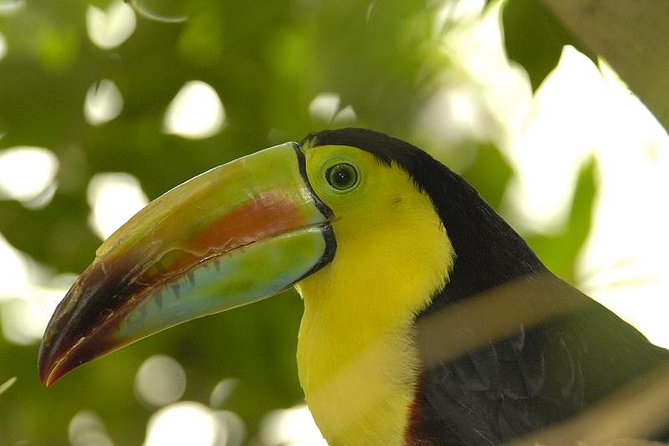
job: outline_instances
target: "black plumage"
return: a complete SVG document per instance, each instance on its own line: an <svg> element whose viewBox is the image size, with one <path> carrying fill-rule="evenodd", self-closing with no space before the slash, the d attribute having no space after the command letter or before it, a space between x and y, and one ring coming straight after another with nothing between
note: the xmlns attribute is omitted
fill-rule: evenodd
<svg viewBox="0 0 669 446"><path fill-rule="evenodd" d="M418 188L429 195L451 241L456 257L445 288L434 296L429 307L416 316L416 323L456 304L510 282L517 282L528 299L542 299L547 293L565 301L584 301L575 308L560 312L537 325L518 320L514 332L503 338L491 338L474 349L456 357L427 365L419 380L406 438L408 443L420 446L455 445L490 445L499 444L569 419L628 383L668 361L668 352L651 344L644 336L609 310L552 276L522 238L459 176L424 152L405 142L380 133L358 129L342 129L311 134L305 140L316 140L318 145L349 145L371 152L382 164L396 163L407 171ZM667 429L651 436L667 439ZM474 326L472 331L486 328ZM448 338L437 341L448 343Z"/></svg>

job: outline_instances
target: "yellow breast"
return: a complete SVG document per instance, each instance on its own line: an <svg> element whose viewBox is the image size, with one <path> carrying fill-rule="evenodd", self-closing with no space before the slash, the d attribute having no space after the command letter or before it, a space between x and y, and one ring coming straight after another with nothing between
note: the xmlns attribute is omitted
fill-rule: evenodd
<svg viewBox="0 0 669 446"><path fill-rule="evenodd" d="M409 326L372 337L359 333L365 329L344 333L330 322L319 323L318 319L309 309L305 314L299 336L298 359L300 380L309 406L319 427L331 446L350 445L402 445L409 407L413 398L417 359L415 350L410 342Z"/></svg>
<svg viewBox="0 0 669 446"><path fill-rule="evenodd" d="M307 170L310 182L319 196L333 212L332 226L337 245L333 260L320 270L300 281L296 286L304 300L305 310L300 329L297 356L300 380L309 406L320 429L331 446L402 445L420 366L413 340L413 324L416 314L429 304L433 295L444 286L453 263L453 250L442 223L429 197L417 188L406 172L396 165L383 165L370 154L350 147L326 146L306 151L307 166L324 166ZM344 194L329 190L322 177L323 170L340 159L353 164L360 170L360 181L354 192Z"/></svg>

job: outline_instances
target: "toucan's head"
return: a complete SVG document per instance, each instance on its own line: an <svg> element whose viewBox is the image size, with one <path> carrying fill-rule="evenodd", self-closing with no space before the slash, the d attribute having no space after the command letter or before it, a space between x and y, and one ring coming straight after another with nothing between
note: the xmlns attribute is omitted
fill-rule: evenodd
<svg viewBox="0 0 669 446"><path fill-rule="evenodd" d="M478 234L476 241L459 229L468 224L458 221L451 235L448 221L480 218L468 211L480 201L477 194L458 177L418 148L382 134L361 129L344 129L311 134L299 145L293 142L276 146L212 169L162 195L128 221L98 249L95 261L84 271L57 308L45 332L39 358L40 378L47 386L77 366L144 337L185 321L254 302L297 284L306 301L334 281L344 281L359 290L368 287L389 287L400 298L377 303L352 298L336 304L353 314L372 314L370 307L385 308L373 313L388 319L408 316L422 309L447 282L459 244L486 245L485 234ZM405 278L389 284L387 277Z"/></svg>

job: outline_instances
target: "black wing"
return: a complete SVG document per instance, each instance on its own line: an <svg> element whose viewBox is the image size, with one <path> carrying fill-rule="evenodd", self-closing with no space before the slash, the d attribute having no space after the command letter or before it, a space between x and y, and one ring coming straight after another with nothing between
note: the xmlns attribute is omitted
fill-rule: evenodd
<svg viewBox="0 0 669 446"><path fill-rule="evenodd" d="M634 379L669 360L668 352L652 345L638 331L605 308L563 283L559 290L570 289L589 302L574 310L531 328L525 328L521 321L515 334L495 342L489 342L452 360L433 365L422 374L416 402L421 406L413 422L421 426L413 432L424 432L424 445L496 445L546 427L569 418ZM538 287L530 287L527 292L537 293Z"/></svg>

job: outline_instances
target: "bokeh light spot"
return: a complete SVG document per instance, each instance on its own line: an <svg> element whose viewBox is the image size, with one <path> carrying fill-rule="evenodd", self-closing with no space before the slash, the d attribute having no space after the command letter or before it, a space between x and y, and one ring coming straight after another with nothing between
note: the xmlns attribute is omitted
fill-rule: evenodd
<svg viewBox="0 0 669 446"><path fill-rule="evenodd" d="M342 107L340 96L332 92L321 92L311 102L309 106L309 112L312 118L323 122L341 125L354 123L357 118L356 114L351 105Z"/></svg>
<svg viewBox="0 0 669 446"><path fill-rule="evenodd" d="M138 398L144 402L156 406L162 406L177 401L182 397L185 390L187 381L185 371L179 362L172 358L166 355L154 355L145 360L138 370L135 379L135 391Z"/></svg>
<svg viewBox="0 0 669 446"><path fill-rule="evenodd" d="M0 304L3 299L26 295L28 292L28 287L29 265L25 255L10 245L4 237L0 233L0 265L2 265L3 280L0 280Z"/></svg>
<svg viewBox="0 0 669 446"><path fill-rule="evenodd" d="M56 305L60 301L74 281L75 276L70 274L51 276L49 271L26 256L17 251L11 254L11 247L4 246L4 240L0 237L0 263L9 273L0 290L0 324L4 338L9 342L19 345L29 345L39 341ZM6 256L8 250L10 255Z"/></svg>
<svg viewBox="0 0 669 446"><path fill-rule="evenodd" d="M68 427L68 435L71 446L113 446L113 442L106 432L104 424L100 418L93 412L89 410L82 410L75 414Z"/></svg>
<svg viewBox="0 0 669 446"><path fill-rule="evenodd" d="M59 167L58 159L50 150L41 147L23 146L18 146L0 151L0 198L7 198L17 200L27 205L33 200L37 199L52 186Z"/></svg>
<svg viewBox="0 0 669 446"><path fill-rule="evenodd" d="M209 85L201 81L189 81L180 90L169 105L164 118L163 128L166 133L173 134L188 138L197 139L206 138L214 135L221 131L225 122L225 111L222 103L216 91Z"/></svg>
<svg viewBox="0 0 669 446"><path fill-rule="evenodd" d="M516 216L515 225L533 232L552 233L562 230L567 218L579 168L595 147L603 146L603 133L599 132L597 126L603 122L602 117L609 113L600 106L609 101L603 87L600 73L595 65L584 55L577 52L574 48L566 47L557 66L544 81L536 93L533 102L533 112L528 118L526 130L516 139L511 155L518 174L513 180L506 197L511 216ZM575 108L574 103L581 103ZM587 96L590 100L584 101Z"/></svg>
<svg viewBox="0 0 669 446"><path fill-rule="evenodd" d="M214 412L214 416L219 420L221 424L227 431L227 440L224 446L242 446L246 437L246 428L244 423L240 416L234 412L221 410Z"/></svg>
<svg viewBox="0 0 669 446"><path fill-rule="evenodd" d="M119 90L112 80L104 79L99 82L94 83L88 90L86 96L84 106L84 114L86 121L90 124L95 126L103 124L116 118L121 112L123 108L123 98Z"/></svg>
<svg viewBox="0 0 669 446"><path fill-rule="evenodd" d="M339 107L340 100L338 95L335 93L325 92L317 95L311 102L309 106L309 111L312 118L327 122L330 122L334 117Z"/></svg>
<svg viewBox="0 0 669 446"><path fill-rule="evenodd" d="M1 60L6 56L7 52L7 43L6 39L2 33L0 33L0 60Z"/></svg>
<svg viewBox="0 0 669 446"><path fill-rule="evenodd" d="M90 40L97 46L103 49L109 49L117 47L127 40L133 33L136 27L136 19L135 14L132 8L122 1L118 0L111 3L104 11L92 5L88 5L86 13L86 27Z"/></svg>
<svg viewBox="0 0 669 446"><path fill-rule="evenodd" d="M0 264L2 268L3 276L0 282L0 325L3 337L9 342L21 345L26 345L39 341L49 319L55 308L56 304L60 301L74 281L75 277L69 274L54 276L52 272L10 245L0 233Z"/></svg>
<svg viewBox="0 0 669 446"><path fill-rule="evenodd" d="M227 428L215 414L212 410L197 402L180 402L164 407L153 414L148 423L146 440L143 446L179 446L183 445L200 446L227 446L228 434Z"/></svg>
<svg viewBox="0 0 669 446"><path fill-rule="evenodd" d="M354 109L351 105L347 105L337 112L334 119L333 123L338 125L351 124L357 120L357 116Z"/></svg>
<svg viewBox="0 0 669 446"><path fill-rule="evenodd" d="M39 304L33 300L23 299L12 299L3 303L0 321L2 322L2 332L6 340L14 344L21 345L30 345L41 338L45 324L39 317L40 311Z"/></svg>
<svg viewBox="0 0 669 446"><path fill-rule="evenodd" d="M237 385L237 380L230 378L222 380L216 385L212 391L210 396L210 400L209 404L211 408L216 409L222 407L233 393Z"/></svg>
<svg viewBox="0 0 669 446"><path fill-rule="evenodd" d="M89 183L87 193L88 202L92 209L89 219L89 224L94 232L102 239L107 238L133 215L148 203L148 199L142 190L139 181L132 175L125 173L102 173L94 176Z"/></svg>
<svg viewBox="0 0 669 446"><path fill-rule="evenodd" d="M301 405L292 408L273 411L268 414L262 421L260 434L263 444L269 446L328 446L316 425L310 412L306 405Z"/></svg>
<svg viewBox="0 0 669 446"><path fill-rule="evenodd" d="M25 8L26 4L26 0L0 0L0 16L10 16L17 13L21 11Z"/></svg>

